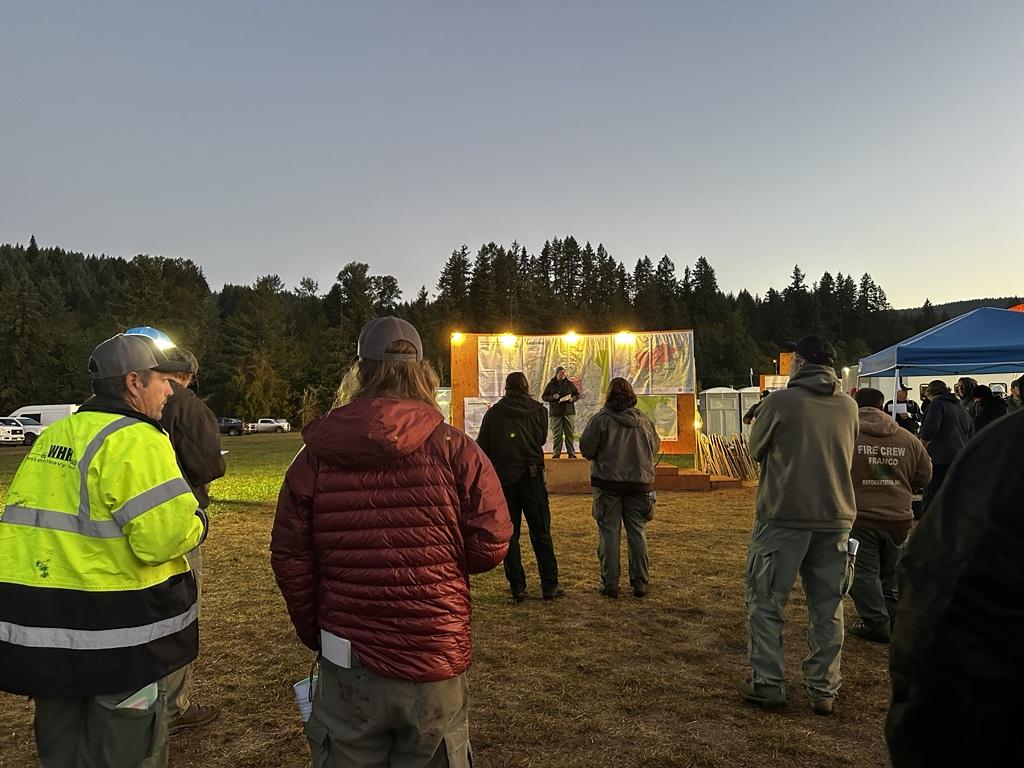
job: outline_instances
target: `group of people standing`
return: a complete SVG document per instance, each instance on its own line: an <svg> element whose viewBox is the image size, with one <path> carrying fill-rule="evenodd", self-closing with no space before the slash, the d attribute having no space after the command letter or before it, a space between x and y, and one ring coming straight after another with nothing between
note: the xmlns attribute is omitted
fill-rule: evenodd
<svg viewBox="0 0 1024 768"><path fill-rule="evenodd" d="M629 382L620 377L611 380L603 408L590 419L580 438L580 453L591 462L591 484L593 488L593 515L599 530L598 555L603 595L613 599L619 597L621 530L626 529L629 579L635 597L646 596L650 580L645 526L654 516L654 469L660 442L651 419L637 409L637 398ZM519 543L522 517L526 517L530 539L537 561L543 598L548 601L565 595L558 583L558 570L550 529L550 512L545 480L544 447L547 437L545 410L531 395L524 372L512 372L506 377L505 395L484 414L477 440L499 475L514 529L504 565L513 601L522 602L526 597L526 578L522 565ZM560 366L544 391L543 399L550 403L552 432L555 445L552 458L557 458L563 434L566 438L569 458L574 458L571 419L566 433L563 420L567 418L564 409L580 398L577 389Z"/></svg>
<svg viewBox="0 0 1024 768"><path fill-rule="evenodd" d="M526 600L527 582L518 545L525 515L545 601L562 598L544 473L545 418L558 419L567 453L573 456L571 407L580 394L560 369L544 392L552 413L534 400L522 371L507 375L504 397L485 415L477 442L445 423L433 396L438 383L415 328L399 318L381 317L362 328L356 359L341 383L333 409L303 429L304 445L284 475L271 536L271 565L297 635L321 665L305 730L316 766L470 766L468 669L472 655L470 575L504 564L513 602ZM869 640L893 639L893 702L887 735L898 768L955 753L932 733L971 728L987 749L1002 745L1011 731L1005 724L1022 674L1017 660L1024 633L1018 600L1024 589L1019 555L1024 543L1019 511L1024 475L1014 457L1024 418L1003 419L961 451L904 552L913 520L909 498L947 458L946 429L968 430L936 381L920 441L885 415L882 393L865 389L853 400L841 391L830 346L813 336L797 343L789 386L762 401L750 436L750 451L763 467L746 567L750 674L739 686L746 700L771 709L786 705L787 692L782 637L784 607L798 574L808 599L810 652L801 669L814 713L830 716L840 685L844 593L851 589L862 623L855 633ZM146 336L120 334L95 347L89 360L94 398L40 435L13 480L0 521L0 688L36 699L35 737L44 768L166 766L169 698L180 701L172 729L204 724L217 715L216 708L187 702L188 666L197 654L202 543L208 532L206 483L224 473L212 415L186 388L198 365L184 350L165 354ZM650 587L645 527L654 514L654 479L659 440L627 380L616 377L579 439L580 454L590 460L602 595L619 597L619 538L626 527L631 591L642 599ZM902 562L899 607L890 565Z"/></svg>
<svg viewBox="0 0 1024 768"><path fill-rule="evenodd" d="M809 652L801 667L812 712L831 716L841 683L840 664L845 629L865 640L891 644L892 703L885 731L895 767L946 764L961 759L987 765L985 755L1000 755L1012 741L1012 693L1024 676L1016 656L1024 636L1019 606L1024 584L1019 554L1024 538L1019 508L1024 479L1020 465L1007 458L1024 428L1024 418L1000 420L973 439L978 413L976 391L959 382L959 399L938 379L927 385L928 403L918 424L918 410L908 405L894 409L878 389L858 389L852 398L844 393L834 371L834 350L818 337L808 336L796 344L788 387L764 399L755 414L749 442L752 457L761 463L755 522L748 549L747 592L750 673L738 687L748 702L771 710L787 706L787 689L782 637L784 608L799 573L807 601ZM849 594L861 620L844 627L843 596ZM923 489L922 522L915 526L912 496ZM1014 382L1013 397L1020 397L1020 380ZM907 403L904 387L896 403Z"/></svg>

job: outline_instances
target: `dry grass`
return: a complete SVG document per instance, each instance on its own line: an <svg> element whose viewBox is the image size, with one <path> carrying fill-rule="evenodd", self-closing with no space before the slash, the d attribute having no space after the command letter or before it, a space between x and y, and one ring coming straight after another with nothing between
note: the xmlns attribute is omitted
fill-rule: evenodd
<svg viewBox="0 0 1024 768"><path fill-rule="evenodd" d="M844 661L845 680L834 718L813 717L799 682L799 662L804 650L805 610L802 593L795 591L788 611L787 652L792 688L788 711L771 715L744 705L733 687L745 672L745 634L742 580L745 544L752 518L753 489L701 494L659 494L658 518L649 528L653 589L646 600L636 600L627 592L616 602L597 594L596 533L586 496L553 497L554 537L567 598L553 603L541 602L535 577L526 604L510 605L501 569L474 579L474 665L470 673L473 696L471 719L476 765L517 767L626 766L887 766L881 730L888 696L885 648L848 638ZM272 506L266 503L224 505L206 547L201 656L196 666L194 699L221 705L223 712L217 724L172 738L172 766L305 766L309 758L290 691L291 683L305 675L312 657L295 639L271 574L267 557ZM4 715L0 729L0 767L36 765L31 737L31 705L23 699L0 693ZM527 542L524 552L529 575L535 573Z"/></svg>

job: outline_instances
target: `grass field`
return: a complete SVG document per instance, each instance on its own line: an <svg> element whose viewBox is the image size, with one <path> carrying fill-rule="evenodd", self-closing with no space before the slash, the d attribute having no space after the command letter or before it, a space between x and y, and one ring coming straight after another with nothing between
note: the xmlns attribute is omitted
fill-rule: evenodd
<svg viewBox="0 0 1024 768"><path fill-rule="evenodd" d="M882 735L888 692L885 648L848 637L843 659L844 684L833 719L812 716L798 678L806 627L803 593L794 591L787 614L786 642L791 688L789 709L773 715L744 705L733 686L745 673L743 582L745 543L752 522L753 488L702 494L659 494L658 518L648 527L653 587L647 599L606 600L597 593L596 533L587 496L552 496L553 533L566 599L550 603L541 601L528 541L524 549L532 595L523 605L509 604L501 568L473 579L474 627L471 724L476 766L535 768L731 766L888 766ZM171 764L188 768L306 766L309 758L291 695L291 683L307 674L312 655L296 641L269 568L268 547L275 500L284 468L301 444L297 434L225 438L229 475L213 486L212 531L204 550L205 573L201 650L195 673L194 699L222 706L221 718L209 727L173 737ZM36 766L31 735L31 704L24 699L0 693L0 767ZM5 488L25 450L0 447L0 489Z"/></svg>

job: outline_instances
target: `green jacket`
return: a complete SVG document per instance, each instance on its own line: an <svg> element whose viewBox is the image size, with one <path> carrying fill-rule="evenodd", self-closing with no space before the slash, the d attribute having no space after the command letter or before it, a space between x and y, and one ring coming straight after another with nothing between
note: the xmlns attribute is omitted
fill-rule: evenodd
<svg viewBox="0 0 1024 768"><path fill-rule="evenodd" d="M749 447L752 458L762 464L756 502L757 520L785 527L824 530L842 530L851 528L856 515L854 490L850 472L858 430L858 409L854 400L845 394L831 367L806 363L790 380L787 389L775 392L763 401L750 434Z"/></svg>
<svg viewBox="0 0 1024 768"><path fill-rule="evenodd" d="M139 689L191 661L197 653L198 631L195 583L184 555L203 540L208 525L178 467L170 442L158 424L118 401L92 400L74 414L52 425L39 436L10 484L0 522L0 689L31 696L72 698Z"/></svg>

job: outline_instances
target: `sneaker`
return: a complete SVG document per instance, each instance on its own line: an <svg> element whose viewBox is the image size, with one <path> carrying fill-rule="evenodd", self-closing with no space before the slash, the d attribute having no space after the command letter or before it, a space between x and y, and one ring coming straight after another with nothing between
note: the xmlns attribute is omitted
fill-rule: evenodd
<svg viewBox="0 0 1024 768"><path fill-rule="evenodd" d="M553 454L552 457L552 459L558 459L560 458L560 454Z"/></svg>
<svg viewBox="0 0 1024 768"><path fill-rule="evenodd" d="M761 687L756 686L753 682L751 678L748 677L738 683L737 688L745 700L749 703L760 707L767 710L778 710L786 707L786 702L785 698L778 698L770 695Z"/></svg>
<svg viewBox="0 0 1024 768"><path fill-rule="evenodd" d="M889 633L880 629L874 629L861 622L857 622L845 628L847 632L862 639L873 642L883 644L888 644L890 640Z"/></svg>
<svg viewBox="0 0 1024 768"><path fill-rule="evenodd" d="M645 585L644 587L633 587L633 593L636 598L643 598L648 594L648 589Z"/></svg>
<svg viewBox="0 0 1024 768"><path fill-rule="evenodd" d="M526 597L526 593L525 588L519 589L512 588L511 591L511 598L512 602L517 603L521 603L525 601Z"/></svg>
<svg viewBox="0 0 1024 768"><path fill-rule="evenodd" d="M191 704L185 712L168 724L168 733L173 734L184 729L206 725L216 719L219 714L219 707L212 705L201 705Z"/></svg>
<svg viewBox="0 0 1024 768"><path fill-rule="evenodd" d="M617 599L619 595L619 590L617 586L604 586L600 591L603 596L613 599Z"/></svg>
<svg viewBox="0 0 1024 768"><path fill-rule="evenodd" d="M813 714L821 716L830 716L834 714L834 698L819 698L815 699L812 699L811 708Z"/></svg>
<svg viewBox="0 0 1024 768"><path fill-rule="evenodd" d="M565 590L557 586L553 589L548 591L544 591L542 594L544 600L549 601L560 598L565 596Z"/></svg>
<svg viewBox="0 0 1024 768"><path fill-rule="evenodd" d="M568 454L567 458L571 460L576 459L576 454Z"/></svg>

